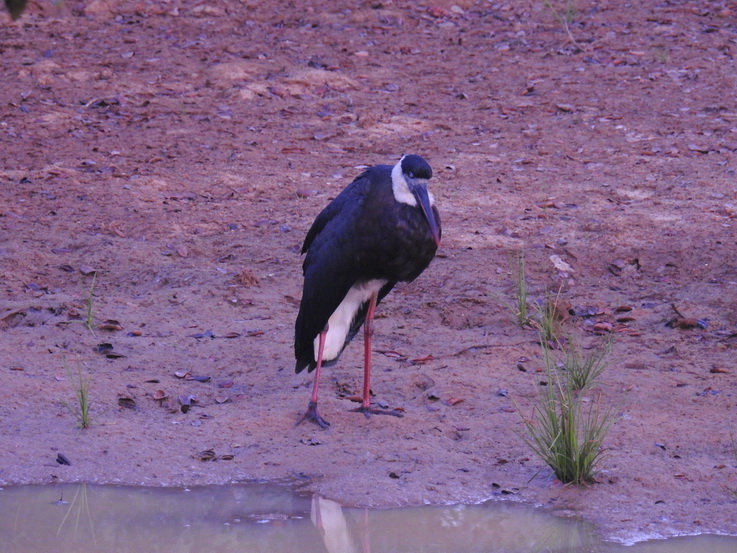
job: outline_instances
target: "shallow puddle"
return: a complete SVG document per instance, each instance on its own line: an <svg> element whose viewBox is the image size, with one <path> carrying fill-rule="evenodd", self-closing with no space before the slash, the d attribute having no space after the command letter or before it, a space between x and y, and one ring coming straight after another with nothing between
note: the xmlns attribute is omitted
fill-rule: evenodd
<svg viewBox="0 0 737 553"><path fill-rule="evenodd" d="M627 551L632 553L689 552L732 553L737 550L737 538L706 536L640 543L628 548L600 542L595 536L594 528L582 522L552 516L542 511L506 502L494 502L471 506L433 506L397 509L368 509L344 508L332 501L321 498L296 495L286 488L269 485L213 486L190 489L96 486L72 485L10 487L0 490L0 543L3 551L18 553L150 552L277 553L291 552L366 553L405 552L482 553L563 552L570 553Z"/></svg>

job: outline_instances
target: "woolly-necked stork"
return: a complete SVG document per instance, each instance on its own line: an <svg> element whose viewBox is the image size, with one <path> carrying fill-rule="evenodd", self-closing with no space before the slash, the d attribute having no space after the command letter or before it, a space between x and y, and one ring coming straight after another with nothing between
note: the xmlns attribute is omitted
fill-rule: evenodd
<svg viewBox="0 0 737 553"><path fill-rule="evenodd" d="M377 165L366 170L348 186L318 215L306 236L302 249L306 256L303 264L304 282L302 299L295 327L296 372L316 370L312 394L307 410L299 422L309 418L325 429L329 424L317 411L319 379L321 367L335 362L344 349L364 324L364 379L362 405L356 410L365 413L394 414L398 412L372 408L370 401L370 377L372 322L376 306L399 281L411 281L417 278L433 259L441 238L440 217L426 183L432 176L431 166L419 155L404 155L396 165Z"/></svg>

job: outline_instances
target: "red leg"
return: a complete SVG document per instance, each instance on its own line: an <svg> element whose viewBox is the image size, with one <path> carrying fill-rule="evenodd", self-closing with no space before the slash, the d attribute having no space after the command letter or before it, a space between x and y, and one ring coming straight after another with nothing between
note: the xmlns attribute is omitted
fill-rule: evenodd
<svg viewBox="0 0 737 553"><path fill-rule="evenodd" d="M331 424L320 416L317 410L319 382L322 364L325 341L328 328L326 326L319 336L318 354L316 362L316 366L312 394L306 411L297 423L297 426L306 419L311 420L323 428L326 428Z"/></svg>
<svg viewBox="0 0 737 553"><path fill-rule="evenodd" d="M362 409L366 410L370 408L370 381L371 359L371 341L373 333L373 320L375 312L377 298L377 294L375 293L370 297L368 309L364 325L364 381L363 392Z"/></svg>
<svg viewBox="0 0 737 553"><path fill-rule="evenodd" d="M363 412L367 418L372 414L385 414L401 417L403 416L399 411L384 410L375 408L371 408L370 391L371 351L372 353L371 342L373 331L373 322L377 300L377 293L373 293L370 299L366 317L364 324L364 380L362 406L354 410Z"/></svg>

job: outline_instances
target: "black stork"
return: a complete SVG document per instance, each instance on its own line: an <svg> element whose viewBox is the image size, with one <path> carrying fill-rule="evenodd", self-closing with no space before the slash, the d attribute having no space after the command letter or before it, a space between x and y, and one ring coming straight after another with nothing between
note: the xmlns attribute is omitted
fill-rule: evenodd
<svg viewBox="0 0 737 553"><path fill-rule="evenodd" d="M396 412L372 408L370 400L370 376L372 324L375 308L399 281L412 281L420 275L433 259L441 238L440 217L426 183L432 176L432 169L425 159L417 155L404 155L396 165L377 165L366 170L331 201L316 218L307 234L301 251L306 254L303 265L304 282L302 299L295 327L295 342L296 372L315 370L313 390L307 410L299 422L309 419L325 429L330 424L320 416L317 409L319 380L322 366L335 363L345 347L364 324L364 379L362 405L357 409L368 417L371 413L400 415Z"/></svg>

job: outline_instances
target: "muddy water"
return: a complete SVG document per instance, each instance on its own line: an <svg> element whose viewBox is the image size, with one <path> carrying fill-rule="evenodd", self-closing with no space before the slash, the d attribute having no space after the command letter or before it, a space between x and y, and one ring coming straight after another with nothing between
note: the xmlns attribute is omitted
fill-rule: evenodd
<svg viewBox="0 0 737 553"><path fill-rule="evenodd" d="M737 552L737 539L712 536L640 543L628 548L600 542L591 526L575 520L550 516L545 512L510 503L497 502L474 506L433 506L399 509L351 509L322 498L296 495L286 488L262 485L206 487L192 489L111 487L82 485L12 487L0 490L0 550L10 553L160 552L267 553L377 553L384 552L505 553L550 551L571 553L628 551L633 553L720 552Z"/></svg>

